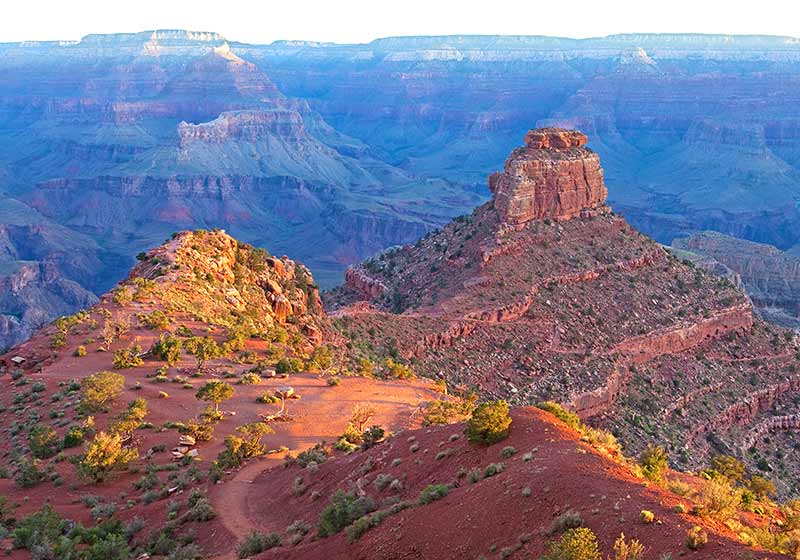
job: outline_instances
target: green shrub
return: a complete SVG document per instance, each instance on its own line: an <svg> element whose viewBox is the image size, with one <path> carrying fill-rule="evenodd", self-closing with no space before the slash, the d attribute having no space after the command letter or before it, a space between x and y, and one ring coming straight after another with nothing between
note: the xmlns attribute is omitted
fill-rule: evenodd
<svg viewBox="0 0 800 560"><path fill-rule="evenodd" d="M145 328L153 330L157 329L160 330L166 330L169 326L170 323L167 314L160 310L155 310L148 314L143 313L138 315L138 318L140 322Z"/></svg>
<svg viewBox="0 0 800 560"><path fill-rule="evenodd" d="M596 536L590 529L581 527L567 530L560 538L559 540L550 544L546 553L541 560L602 560Z"/></svg>
<svg viewBox="0 0 800 560"><path fill-rule="evenodd" d="M244 374L239 378L239 383L243 385L252 385L257 384L261 382L261 378L258 374L249 372Z"/></svg>
<svg viewBox="0 0 800 560"><path fill-rule="evenodd" d="M734 488L727 478L721 477L706 481L700 493L700 503L704 514L724 522L735 515L741 502L741 493Z"/></svg>
<svg viewBox="0 0 800 560"><path fill-rule="evenodd" d="M116 398L120 395L124 387L125 379L123 375L108 371L102 371L85 377L82 386L80 405L81 409L88 412L92 412L101 411Z"/></svg>
<svg viewBox="0 0 800 560"><path fill-rule="evenodd" d="M83 443L84 437L84 429L78 426L71 426L67 432L64 436L63 441L63 448L70 448L75 447Z"/></svg>
<svg viewBox="0 0 800 560"><path fill-rule="evenodd" d="M551 413L572 428L578 431L582 431L583 425L578 415L565 409L559 404L552 401L546 401L536 405L537 407Z"/></svg>
<svg viewBox="0 0 800 560"><path fill-rule="evenodd" d="M270 549L281 546L281 539L279 533L274 533L266 534L253 531L238 548L238 557L244 559L255 555Z"/></svg>
<svg viewBox="0 0 800 560"><path fill-rule="evenodd" d="M162 333L157 341L152 346L150 351L153 356L165 362L170 366L177 364L181 358L182 340L176 336Z"/></svg>
<svg viewBox="0 0 800 560"><path fill-rule="evenodd" d="M443 498L448 495L449 489L446 485L440 484L436 484L434 485L429 485L421 491L418 501L419 504L424 505Z"/></svg>
<svg viewBox="0 0 800 560"><path fill-rule="evenodd" d="M59 445L59 439L57 433L52 427L42 424L36 424L30 429L28 439L32 455L36 458L41 459L52 457L58 452Z"/></svg>
<svg viewBox="0 0 800 560"><path fill-rule="evenodd" d="M14 480L17 485L22 488L30 488L35 486L44 481L46 477L45 473L40 470L39 469L36 461L30 461L23 459L18 465L17 470L14 476Z"/></svg>
<svg viewBox="0 0 800 560"><path fill-rule="evenodd" d="M331 497L330 502L323 510L320 515L318 531L320 537L327 537L338 533L357 519L374 510L374 502L367 498L357 498L353 494L344 492L340 490Z"/></svg>
<svg viewBox="0 0 800 560"><path fill-rule="evenodd" d="M372 426L366 430L364 432L361 437L362 439L362 448L367 449L373 446L384 438L385 434L385 430L379 426L375 425L377 426Z"/></svg>
<svg viewBox="0 0 800 560"><path fill-rule="evenodd" d="M640 454L639 462L645 477L654 482L659 483L661 482L668 465L668 458L664 449L659 446L651 445Z"/></svg>
<svg viewBox="0 0 800 560"><path fill-rule="evenodd" d="M471 417L467 424L466 433L470 441L485 444L493 444L507 437L512 420L508 412L509 410L507 402L501 401L488 402L478 405L473 412Z"/></svg>
<svg viewBox="0 0 800 560"><path fill-rule="evenodd" d="M126 369L140 366L144 363L141 357L142 351L142 347L138 344L133 344L128 347L120 349L114 352L112 363L115 369Z"/></svg>
<svg viewBox="0 0 800 560"><path fill-rule="evenodd" d="M194 500L194 503L185 515L186 520L198 522L206 522L215 518L217 514L207 497L201 497Z"/></svg>
<svg viewBox="0 0 800 560"><path fill-rule="evenodd" d="M507 459L512 457L517 451L515 447L511 446L505 446L501 451L501 457Z"/></svg>
<svg viewBox="0 0 800 560"><path fill-rule="evenodd" d="M311 464L322 464L327 460L331 453L330 448L321 443L317 443L316 445L302 452L300 452L294 460L300 467L304 468Z"/></svg>
<svg viewBox="0 0 800 560"><path fill-rule="evenodd" d="M441 399L431 402L425 410L423 418L423 425L439 425L450 424L463 421L470 417L475 407L477 400L477 394L472 393L465 398L452 398L448 400Z"/></svg>
<svg viewBox="0 0 800 560"><path fill-rule="evenodd" d="M36 546L52 545L63 533L65 524L61 517L47 504L37 511L19 520L12 534L14 548L22 548L31 550Z"/></svg>
<svg viewBox="0 0 800 560"><path fill-rule="evenodd" d="M293 358L281 358L275 365L275 370L277 374L283 374L299 372L303 370L303 364L301 360Z"/></svg>
<svg viewBox="0 0 800 560"><path fill-rule="evenodd" d="M718 455L712 458L711 467L715 472L727 478L733 483L737 483L743 480L745 473L745 465L737 459L728 455Z"/></svg>

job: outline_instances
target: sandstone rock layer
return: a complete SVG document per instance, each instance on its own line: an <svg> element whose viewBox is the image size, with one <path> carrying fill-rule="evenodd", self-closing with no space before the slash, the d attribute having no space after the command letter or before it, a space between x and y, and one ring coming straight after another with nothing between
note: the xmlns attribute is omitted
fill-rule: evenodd
<svg viewBox="0 0 800 560"><path fill-rule="evenodd" d="M490 175L489 185L494 195L494 204L502 221L512 225L524 224L532 220L547 219L567 220L579 216L584 212L604 205L608 193L603 180L603 174L598 155L586 147L587 137L580 132L555 128L544 128L529 131L525 138L525 146L514 150L506 161L504 171Z"/></svg>

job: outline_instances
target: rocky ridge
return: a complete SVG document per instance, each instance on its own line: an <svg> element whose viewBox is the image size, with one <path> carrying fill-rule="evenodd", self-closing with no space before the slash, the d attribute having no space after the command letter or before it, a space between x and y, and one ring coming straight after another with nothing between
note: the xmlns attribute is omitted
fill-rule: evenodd
<svg viewBox="0 0 800 560"><path fill-rule="evenodd" d="M752 393L774 389L789 402L797 387L784 381L797 360L794 336L755 317L749 299L730 282L680 260L635 230L603 204L606 193L596 156L582 147L583 135L547 128L527 134L525 147L513 151L502 174L491 176L495 199L413 245L388 251L350 270L345 287L329 296L339 330L371 360L398 353L414 363L420 372L455 385L480 387L481 395L505 398L518 405L554 398L597 424L613 428L630 450L638 450L656 439L689 465L699 465L716 451L733 449L753 467L770 449L759 444L751 454L741 452L749 429L763 421L758 415L797 413L795 405L770 406L781 399L772 399L753 417L731 425L717 421L718 416ZM784 460L779 468L782 492L790 493L797 483L797 470ZM576 173L564 154L575 154L573 161L592 162L593 179ZM653 411L673 409L668 421L652 415ZM700 438L689 435L698 429L711 436ZM365 298L372 306L347 304Z"/></svg>

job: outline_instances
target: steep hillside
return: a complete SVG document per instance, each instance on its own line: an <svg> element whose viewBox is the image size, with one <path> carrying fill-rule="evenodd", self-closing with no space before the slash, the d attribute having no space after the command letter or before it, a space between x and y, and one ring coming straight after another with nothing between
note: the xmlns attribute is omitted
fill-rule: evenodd
<svg viewBox="0 0 800 560"><path fill-rule="evenodd" d="M142 255L129 277L88 310L59 319L1 357L0 382L7 390L0 400L0 431L7 435L0 447L4 458L0 467L0 494L4 500L0 537L12 558L68 558L89 543L93 560L136 557L145 552L157 557L179 552L194 559L192 546L199 546L205 557L235 558L236 547L252 526L247 513L248 481L259 472L280 463L286 453L301 451L324 439L334 440L346 430L352 410L369 405L371 420L391 431L420 425L415 409L436 397L430 382L333 377L338 358L320 344L326 324L314 279L303 265L242 243L219 231L181 232L162 245ZM86 525L105 523L99 535L68 532L69 541L59 540L60 533L26 541L18 536L12 553L7 531L47 504L65 519ZM250 425L266 431L263 443L225 454ZM229 387L231 392L217 401L198 392L208 384ZM240 468L245 458L261 457ZM326 382L325 372L337 381Z"/></svg>
<svg viewBox="0 0 800 560"><path fill-rule="evenodd" d="M1 357L0 382L7 389L0 401L0 431L8 436L0 443L0 543L12 558L75 558L79 560L150 558L390 558L537 557L580 525L597 536L599 549L610 555L623 532L629 545L640 544L648 554L680 554L694 546L696 558L751 554L770 559L794 546L796 507L775 505L763 492L739 504L748 488L669 471L657 463L659 478L623 455L612 435L587 427L557 406L512 409L508 437L487 445L467 440L463 419L480 417L474 409L478 397L430 380L415 378L402 355L402 337L381 364L350 363L363 355L348 333L324 314L313 277L303 265L239 242L220 230L182 232L142 255L128 277L88 310L59 319ZM540 183L498 175L492 182L497 192L513 193L494 220L553 212L578 220L608 220L599 166L578 133L543 131L550 148L531 147L517 151L508 169L538 170L551 179L567 169L595 169L593 178L579 172L548 184L569 186L570 195L521 197ZM388 336L412 316L366 311L363 306L346 308L357 317L376 315L387 324L363 323L378 336ZM449 306L425 305L430 328L440 325L430 310L439 309L443 320L469 305L467 300ZM506 391L501 381L480 387L482 400ZM713 491L737 502L718 511ZM563 157L545 157L549 149L567 149ZM349 505L332 515L329 503ZM418 360L411 361L419 372L429 373ZM434 369L443 359L430 352ZM507 226L519 233L530 224Z"/></svg>
<svg viewBox="0 0 800 560"><path fill-rule="evenodd" d="M256 557L260 559L283 558L328 559L495 558L539 558L560 535L559 520L570 519L589 528L598 536L603 557L613 557L614 543L623 533L628 542L638 540L644 547L644 559L684 554L687 531L698 523L698 517L676 511L680 504L687 510L692 507L688 499L642 481L615 451L580 440L580 434L539 409L524 408L514 411L509 438L487 447L468 442L461 424L403 432L367 452L332 459L314 468L296 466L263 474L254 481L251 511L261 531L283 532L290 526L315 525L328 502L313 496L333 496L337 490L351 493L383 514L374 523L352 524L340 533L323 539L299 538L301 544L292 548L280 547ZM715 559L745 554L735 535L722 524L707 519L700 522L709 534L709 543L690 557ZM446 489L428 502L421 498L433 484ZM641 511L653 512L658 523L650 524L642 521ZM291 491L297 479L304 481L303 494ZM762 551L751 551L760 558L779 557Z"/></svg>
<svg viewBox="0 0 800 560"><path fill-rule="evenodd" d="M673 247L695 253L715 260L727 266L741 277L743 283L755 305L764 317L776 323L795 328L800 327L800 304L798 297L800 266L800 258L788 252L778 250L774 246L746 241L714 232L703 232L687 238L676 239L673 243Z"/></svg>
<svg viewBox="0 0 800 560"><path fill-rule="evenodd" d="M727 281L681 261L631 227L603 204L606 192L596 154L585 147L585 135L553 128L529 132L525 146L512 151L502 172L489 178L495 199L411 246L392 250L347 271L345 287L330 296L337 327L356 356L375 361L402 356L421 374L445 380L453 386L476 387L482 396L502 397L518 405L550 399L560 402L596 424L612 429L631 453L657 441L668 449L674 465L697 468L717 452L731 454L779 479L781 493L788 496L798 491L797 465L764 433L776 428L790 450L797 440L798 350L793 334L755 318L748 298ZM775 417L795 420L772 422Z"/></svg>

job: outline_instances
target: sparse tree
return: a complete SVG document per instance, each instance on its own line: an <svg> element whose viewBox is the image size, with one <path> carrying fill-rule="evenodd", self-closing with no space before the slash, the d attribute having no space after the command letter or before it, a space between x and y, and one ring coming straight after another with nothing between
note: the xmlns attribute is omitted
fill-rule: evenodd
<svg viewBox="0 0 800 560"><path fill-rule="evenodd" d="M206 402L210 402L214 404L214 409L217 414L219 413L219 404L231 398L234 393L234 388L229 384L225 382L216 380L213 380L208 382L197 390L196 396L197 398Z"/></svg>
<svg viewBox="0 0 800 560"><path fill-rule="evenodd" d="M111 433L120 435L125 440L131 437L133 433L141 424L147 414L147 401L140 397L129 404L128 408L119 414L110 429Z"/></svg>
<svg viewBox="0 0 800 560"><path fill-rule="evenodd" d="M199 337L195 336L188 339L184 342L184 347L188 353L195 356L197 363L197 368L201 370L208 360L214 359L222 355L222 350L218 344L211 337Z"/></svg>
<svg viewBox="0 0 800 560"><path fill-rule="evenodd" d="M475 408L465 430L469 440L473 442L482 443L487 445L495 443L507 437L512 420L509 414L509 408L506 401L502 400L482 403Z"/></svg>
<svg viewBox="0 0 800 560"><path fill-rule="evenodd" d="M99 483L105 481L113 471L125 469L130 462L138 458L138 451L134 449L128 449L123 447L121 438L119 434L110 434L100 431L91 442L87 443L85 454L79 457L76 464L79 474L83 477Z"/></svg>
<svg viewBox="0 0 800 560"><path fill-rule="evenodd" d="M123 375L108 371L100 371L89 376L83 381L82 386L80 406L83 410L91 412L101 411L105 409L107 405L120 395L124 387L125 379Z"/></svg>

